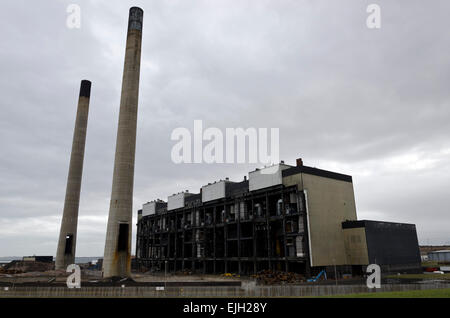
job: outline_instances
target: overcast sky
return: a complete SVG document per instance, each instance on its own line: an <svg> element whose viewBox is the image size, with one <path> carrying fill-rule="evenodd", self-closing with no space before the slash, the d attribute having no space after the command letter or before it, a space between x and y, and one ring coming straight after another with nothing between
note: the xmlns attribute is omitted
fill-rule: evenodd
<svg viewBox="0 0 450 318"><path fill-rule="evenodd" d="M103 256L110 196L129 6L137 5L145 9L134 196L134 216L143 203L184 190L197 192L202 185L227 177L239 181L256 166L243 164L173 164L170 155L175 142L170 140L172 131L179 126L193 130L193 120L202 119L206 127L280 128L280 157L291 165L300 156L307 165L353 175L358 218L416 223L420 244L450 244L450 2L398 0L306 1L217 1L110 1L2 0L0 6L0 147L0 256L43 254L54 255L60 227L80 81L85 78L93 81L79 216L77 256ZM366 8L371 2L381 5L381 29L368 29ZM66 8L72 2L81 6L81 29L68 29Z"/></svg>

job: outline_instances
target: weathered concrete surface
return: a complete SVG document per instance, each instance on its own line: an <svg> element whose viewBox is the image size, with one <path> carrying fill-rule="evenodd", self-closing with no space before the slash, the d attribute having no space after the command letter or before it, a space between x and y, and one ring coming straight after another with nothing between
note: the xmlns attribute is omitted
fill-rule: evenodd
<svg viewBox="0 0 450 318"><path fill-rule="evenodd" d="M73 264L75 260L77 230L79 206L83 167L85 147L88 119L91 85L91 81L83 80L81 83L79 100L73 139L72 149L68 176L65 200L59 238L57 249L55 265L56 269L65 269L69 264ZM67 236L72 236L70 246L66 247Z"/></svg>
<svg viewBox="0 0 450 318"><path fill-rule="evenodd" d="M322 266L343 265L350 264L347 258L347 252L345 248L344 237L342 226L343 221L357 219L353 183L304 173L301 173L283 178L283 185L288 186L297 185L299 191L307 190L307 214L310 251L310 260L311 266Z"/></svg>
<svg viewBox="0 0 450 318"><path fill-rule="evenodd" d="M123 276L130 276L131 266L132 216L132 209L134 174L136 138L138 103L142 36L143 16L143 10L134 6L130 10L123 78L116 149L112 189L103 265L104 277ZM121 244L122 248L119 248L119 230L121 225L128 225L128 232L124 243L122 238ZM122 230L122 234L127 232Z"/></svg>

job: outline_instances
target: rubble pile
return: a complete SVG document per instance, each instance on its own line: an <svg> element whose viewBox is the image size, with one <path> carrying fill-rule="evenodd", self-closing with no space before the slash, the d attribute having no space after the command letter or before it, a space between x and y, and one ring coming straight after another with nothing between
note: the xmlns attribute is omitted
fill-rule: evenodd
<svg viewBox="0 0 450 318"><path fill-rule="evenodd" d="M13 261L9 263L0 268L0 273L11 274L17 274L29 272L44 272L52 270L54 267L54 263L35 262L23 261Z"/></svg>
<svg viewBox="0 0 450 318"><path fill-rule="evenodd" d="M268 270L264 270L259 272L253 276L256 280L258 284L268 285L281 284L293 284L303 282L305 282L305 277L297 273L277 271Z"/></svg>
<svg viewBox="0 0 450 318"><path fill-rule="evenodd" d="M185 270L187 269L180 271L176 272L176 275L186 275L184 276L189 275L193 275L193 272L190 270Z"/></svg>

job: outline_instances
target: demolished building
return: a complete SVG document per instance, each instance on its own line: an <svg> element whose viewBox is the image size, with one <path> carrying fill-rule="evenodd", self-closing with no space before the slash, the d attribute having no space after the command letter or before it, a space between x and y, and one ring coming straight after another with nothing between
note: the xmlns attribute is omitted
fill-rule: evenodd
<svg viewBox="0 0 450 318"><path fill-rule="evenodd" d="M199 193L182 192L168 197L167 202L159 200L146 203L138 213L136 256L140 266L156 271L160 270L171 272L188 270L200 273L224 273L253 274L263 270L279 270L299 273L309 276L324 269L332 273L362 273L370 262L382 261L384 268L408 272L420 270L420 256L416 230L414 225L373 221L358 221L357 217L352 176L306 166L299 158L296 165L279 164L250 172L249 177L240 182L233 182L227 179L203 186ZM389 247L391 240L396 240L395 249ZM379 238L389 233L389 240Z"/></svg>

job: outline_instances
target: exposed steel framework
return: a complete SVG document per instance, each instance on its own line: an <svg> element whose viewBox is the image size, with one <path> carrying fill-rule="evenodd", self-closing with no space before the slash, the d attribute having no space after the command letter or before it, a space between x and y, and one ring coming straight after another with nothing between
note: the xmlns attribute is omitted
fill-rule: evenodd
<svg viewBox="0 0 450 318"><path fill-rule="evenodd" d="M155 214L142 217L138 220L136 254L139 265L149 270L174 272L179 271L192 271L200 273L226 273L251 274L266 269L298 272L308 274L310 270L308 251L305 199L303 192L299 192L295 186L287 188L281 185L257 191L248 192L248 187L243 187L238 192L216 201L201 203L201 194L188 197L184 208L168 211L166 207L158 209Z"/></svg>

